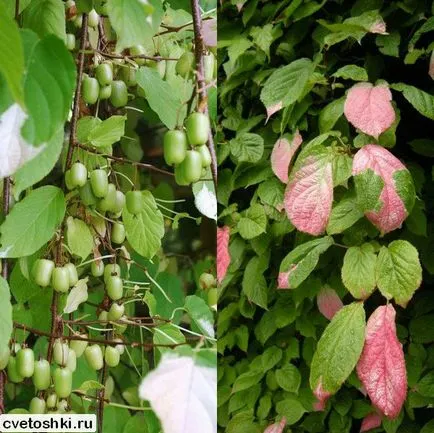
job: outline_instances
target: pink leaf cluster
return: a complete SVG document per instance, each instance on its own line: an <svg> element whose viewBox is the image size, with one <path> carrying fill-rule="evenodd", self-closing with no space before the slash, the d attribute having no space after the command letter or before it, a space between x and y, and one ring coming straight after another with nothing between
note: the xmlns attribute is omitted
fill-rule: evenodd
<svg viewBox="0 0 434 433"><path fill-rule="evenodd" d="M353 176L370 169L377 175L383 179L384 186L379 198L382 203L381 208L377 211L369 211L365 214L369 220L384 234L396 229L400 227L407 216L407 211L403 202L396 190L393 176L397 171L407 169L395 156L383 147L378 145L371 144L363 147L356 153L353 162Z"/></svg>
<svg viewBox="0 0 434 433"><path fill-rule="evenodd" d="M430 77L434 80L434 49L431 54L429 66L429 70L428 73Z"/></svg>
<svg viewBox="0 0 434 433"><path fill-rule="evenodd" d="M269 118L275 113L279 111L283 108L283 104L282 101L279 102L271 106L266 107L266 109L267 117L266 122L268 122Z"/></svg>
<svg viewBox="0 0 434 433"><path fill-rule="evenodd" d="M407 379L405 361L402 346L397 337L395 321L396 312L392 304L378 307L370 317L367 324L366 331L365 344L357 366L357 373L373 404L387 417L391 419L396 418L399 414L406 398L407 392Z"/></svg>
<svg viewBox="0 0 434 433"><path fill-rule="evenodd" d="M386 23L381 19L379 19L379 20L372 24L372 25L369 30L372 33L380 34L384 35L388 34L386 31Z"/></svg>
<svg viewBox="0 0 434 433"><path fill-rule="evenodd" d="M230 263L229 242L230 234L230 230L229 226L225 226L221 228L217 227L217 252L216 256L217 268L217 279L220 284L225 277Z"/></svg>
<svg viewBox="0 0 434 433"><path fill-rule="evenodd" d="M348 91L344 107L344 114L349 122L364 133L376 138L390 127L395 120L395 112L391 103L392 95L388 86L384 84L374 86L370 83L360 83L355 85Z"/></svg>
<svg viewBox="0 0 434 433"><path fill-rule="evenodd" d="M296 228L300 231L308 233L312 235L321 235L325 230L330 216L333 199L332 163L320 161L314 156L309 156L306 160L303 166L296 172L294 177L289 183L285 193L284 204L288 217Z"/></svg>
<svg viewBox="0 0 434 433"><path fill-rule="evenodd" d="M271 163L272 169L275 175L284 183L288 183L288 170L293 157L299 147L302 143L302 137L297 130L290 142L285 138L278 139L274 146L271 156Z"/></svg>
<svg viewBox="0 0 434 433"><path fill-rule="evenodd" d="M281 421L279 423L275 423L267 427L264 431L264 433L282 433L287 423L286 417L282 417Z"/></svg>
<svg viewBox="0 0 434 433"><path fill-rule="evenodd" d="M343 307L343 303L337 294L336 291L330 288L323 288L320 292L317 297L317 305L319 310L327 319L331 320L338 311Z"/></svg>
<svg viewBox="0 0 434 433"><path fill-rule="evenodd" d="M373 429L381 426L382 420L381 416L378 413L374 412L369 414L363 419L360 431L360 433L366 432Z"/></svg>

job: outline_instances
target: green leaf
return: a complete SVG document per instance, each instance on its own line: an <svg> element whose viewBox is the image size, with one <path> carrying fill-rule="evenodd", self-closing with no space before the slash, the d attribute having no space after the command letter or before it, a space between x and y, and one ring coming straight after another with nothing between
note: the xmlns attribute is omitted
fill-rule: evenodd
<svg viewBox="0 0 434 433"><path fill-rule="evenodd" d="M336 71L332 76L333 77L356 81L368 81L368 75L365 69L359 66L355 65L345 65Z"/></svg>
<svg viewBox="0 0 434 433"><path fill-rule="evenodd" d="M86 393L89 391L99 390L104 388L104 385L103 385L98 382L94 380L88 380L84 382L83 382L78 389L80 391Z"/></svg>
<svg viewBox="0 0 434 433"><path fill-rule="evenodd" d="M356 223L359 219L363 217L363 212L359 208L357 202L356 196L352 194L348 196L343 198L338 204L333 207L327 228L327 233L330 235L341 233Z"/></svg>
<svg viewBox="0 0 434 433"><path fill-rule="evenodd" d="M14 188L13 190L15 199L17 200L22 192L41 180L51 172L59 158L61 153L64 140L64 128L62 126L47 143L45 148L35 157L29 161L16 172L14 176Z"/></svg>
<svg viewBox="0 0 434 433"><path fill-rule="evenodd" d="M302 404L297 399L293 398L289 398L278 402L276 406L276 412L280 415L285 417L288 425L292 425L298 422L306 411Z"/></svg>
<svg viewBox="0 0 434 433"><path fill-rule="evenodd" d="M68 217L66 224L66 236L67 244L73 254L79 257L84 260L89 256L92 251L94 246L93 237L90 229L88 225L83 221L77 218Z"/></svg>
<svg viewBox="0 0 434 433"><path fill-rule="evenodd" d="M277 111L296 102L302 95L304 89L314 71L314 64L308 58L302 58L276 70L267 80L261 92L260 98L267 110L268 117Z"/></svg>
<svg viewBox="0 0 434 433"><path fill-rule="evenodd" d="M245 269L242 284L242 290L249 300L251 302L265 309L267 308L268 298L267 282L263 276L263 272L265 271L267 264L262 261L260 257L256 256L250 260Z"/></svg>
<svg viewBox="0 0 434 433"><path fill-rule="evenodd" d="M48 142L64 123L69 112L75 87L76 70L73 58L63 42L51 34L38 42L33 50L24 82L25 101L29 116L22 129L22 133L27 142L35 145Z"/></svg>
<svg viewBox="0 0 434 433"><path fill-rule="evenodd" d="M399 48L401 40L400 32L394 31L389 34L385 35L377 35L376 40L376 44L379 48L380 52L388 56L399 57Z"/></svg>
<svg viewBox="0 0 434 433"><path fill-rule="evenodd" d="M237 227L239 231L241 236L245 239L252 239L258 236L266 231L267 218L263 206L258 204L254 204L243 213L242 217L237 224Z"/></svg>
<svg viewBox="0 0 434 433"><path fill-rule="evenodd" d="M11 299L10 290L7 282L4 278L0 277L0 297L1 301L0 306L0 354L4 353L8 350L9 346L9 341L11 337L13 328L12 311Z"/></svg>
<svg viewBox="0 0 434 433"><path fill-rule="evenodd" d="M40 38L42 38L48 35L53 34L63 41L66 39L65 24L65 8L63 2L56 0L33 0L23 13L23 21L24 27L31 29L38 34Z"/></svg>
<svg viewBox="0 0 434 433"><path fill-rule="evenodd" d="M434 371L431 371L425 375L417 384L415 387L418 393L423 396L428 397L434 397Z"/></svg>
<svg viewBox="0 0 434 433"><path fill-rule="evenodd" d="M125 124L127 117L125 116L115 115L97 124L89 133L87 137L87 141L95 147L106 147L118 142L125 133Z"/></svg>
<svg viewBox="0 0 434 433"><path fill-rule="evenodd" d="M24 56L19 29L15 21L9 17L3 4L0 4L0 20L1 24L0 39L0 51L2 54L0 58L0 73L2 74L6 81L15 101L22 105L23 103L23 96L22 77L24 73Z"/></svg>
<svg viewBox="0 0 434 433"><path fill-rule="evenodd" d="M365 299L370 296L375 289L376 285L375 274L377 255L375 254L374 247L370 244L366 243L358 247L352 247L348 249L344 257L342 272L342 280L345 286L356 299Z"/></svg>
<svg viewBox="0 0 434 433"><path fill-rule="evenodd" d="M258 383L262 379L264 372L260 370L252 370L254 371L249 371L238 376L233 386L232 392L233 394L250 388Z"/></svg>
<svg viewBox="0 0 434 433"><path fill-rule="evenodd" d="M242 133L235 138L231 140L230 144L231 148L231 152L234 157L240 162L246 162L255 163L259 161L262 157L264 150L264 141L262 137L256 134L252 133Z"/></svg>
<svg viewBox="0 0 434 433"><path fill-rule="evenodd" d="M344 109L345 97L343 97L333 101L323 108L320 114L319 119L319 127L320 133L324 133L332 130L334 126L339 119L343 114Z"/></svg>
<svg viewBox="0 0 434 433"><path fill-rule="evenodd" d="M261 359L262 367L264 371L267 371L271 369L277 365L281 360L283 355L282 349L274 346L266 349L264 353L262 354Z"/></svg>
<svg viewBox="0 0 434 433"><path fill-rule="evenodd" d="M289 273L288 280L289 288L297 288L311 273L315 268L319 260L320 255L326 251L333 243L333 238L326 236L302 244L293 249L283 260L280 266L280 273Z"/></svg>
<svg viewBox="0 0 434 433"><path fill-rule="evenodd" d="M354 176L354 181L356 189L358 206L363 211L375 210L382 205L379 199L384 186L384 180L372 170L368 169L360 174Z"/></svg>
<svg viewBox="0 0 434 433"><path fill-rule="evenodd" d="M79 142L84 144L89 142L89 136L93 130L97 128L103 121L97 117L87 116L83 116L78 120L77 125L77 139Z"/></svg>
<svg viewBox="0 0 434 433"><path fill-rule="evenodd" d="M124 208L123 215L123 221L125 226L127 239L133 249L143 257L151 259L161 246L161 240L164 235L164 219L162 213L158 208L154 198L150 191L142 191L143 199L144 203L142 212L136 215L129 213L127 208Z"/></svg>
<svg viewBox="0 0 434 433"><path fill-rule="evenodd" d="M355 302L342 308L333 318L325 330L318 343L317 348L312 360L310 376L310 384L313 391L319 391L331 394L335 394L354 369L360 357L363 348L365 336L365 314L363 303L359 302Z"/></svg>
<svg viewBox="0 0 434 433"><path fill-rule="evenodd" d="M422 280L422 269L420 264L418 251L412 244L404 240L397 240L390 243L387 247L383 246L379 252L376 269L376 278L378 287L382 294L388 299L393 299L404 308L420 285Z"/></svg>
<svg viewBox="0 0 434 433"><path fill-rule="evenodd" d="M18 257L31 255L38 250L52 238L57 228L63 219L65 212L65 201L63 193L59 188L52 186L44 186L33 191L21 201L15 205L0 228L1 238L1 242L0 257L10 257L14 258Z"/></svg>
<svg viewBox="0 0 434 433"><path fill-rule="evenodd" d="M279 386L286 391L294 393L298 393L299 388L301 383L301 376L299 370L293 364L289 364L276 371L276 379Z"/></svg>
<svg viewBox="0 0 434 433"><path fill-rule="evenodd" d="M107 10L110 22L116 32L118 38L116 46L116 50L120 53L123 49L142 44L147 40L150 40L154 34L153 25L159 26L160 22L150 24L149 19L153 10L148 9L153 7L147 2L142 2L138 0L107 0Z"/></svg>
<svg viewBox="0 0 434 433"><path fill-rule="evenodd" d="M183 104L178 92L166 81L161 78L157 71L147 67L141 67L137 73L137 80L138 84L145 92L147 101L152 110L158 115L161 121L165 124L168 129L174 129L177 125L177 120L181 121L184 119L178 113L182 110Z"/></svg>
<svg viewBox="0 0 434 433"><path fill-rule="evenodd" d="M197 296L187 296L185 300L185 308L190 317L196 326L204 335L209 337L214 338L214 321L213 314L210 309L206 302L201 298Z"/></svg>
<svg viewBox="0 0 434 433"><path fill-rule="evenodd" d="M402 92L404 96L413 107L421 114L427 117L432 120L434 120L434 96L417 88L413 86L402 83L397 83L390 86L393 89Z"/></svg>

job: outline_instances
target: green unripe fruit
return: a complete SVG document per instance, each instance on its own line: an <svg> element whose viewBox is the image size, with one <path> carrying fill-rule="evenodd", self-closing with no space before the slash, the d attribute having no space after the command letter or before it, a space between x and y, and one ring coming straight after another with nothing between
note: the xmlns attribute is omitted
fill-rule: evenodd
<svg viewBox="0 0 434 433"><path fill-rule="evenodd" d="M44 399L38 397L34 397L31 401L29 407L29 412L32 414L45 414L46 410L46 403Z"/></svg>
<svg viewBox="0 0 434 433"><path fill-rule="evenodd" d="M117 244L121 244L125 241L126 233L124 225L121 223L116 223L112 225L111 238L112 242L116 243Z"/></svg>
<svg viewBox="0 0 434 433"><path fill-rule="evenodd" d="M120 299L123 295L123 283L121 278L117 276L111 276L107 281L106 286L106 290L108 295L111 300L115 301Z"/></svg>
<svg viewBox="0 0 434 433"><path fill-rule="evenodd" d="M64 400L60 400L57 405L58 413L66 413L68 409L68 404L67 400L63 399Z"/></svg>
<svg viewBox="0 0 434 433"><path fill-rule="evenodd" d="M163 60L156 62L157 61L152 61L147 65L151 68L156 70L162 79L164 79L166 71L166 61L164 60Z"/></svg>
<svg viewBox="0 0 434 433"><path fill-rule="evenodd" d="M48 409L52 409L56 408L57 404L57 399L58 401L57 395L54 393L53 393L49 395L46 400L46 406Z"/></svg>
<svg viewBox="0 0 434 433"><path fill-rule="evenodd" d="M81 189L80 187L79 193L81 200L86 206L92 206L96 204L97 203L97 199L94 194L90 182L87 182Z"/></svg>
<svg viewBox="0 0 434 433"><path fill-rule="evenodd" d="M68 9L73 7L77 5L76 4L74 0L67 0L65 3L65 8Z"/></svg>
<svg viewBox="0 0 434 433"><path fill-rule="evenodd" d="M141 212L143 208L144 203L143 202L143 197L141 191L130 191L126 193L126 206L128 210L129 213L133 214L137 214Z"/></svg>
<svg viewBox="0 0 434 433"><path fill-rule="evenodd" d="M202 158L199 152L193 150L188 151L184 160L180 165L183 169L184 179L189 183L197 182L201 178L202 174Z"/></svg>
<svg viewBox="0 0 434 433"><path fill-rule="evenodd" d="M100 169L96 169L91 172L90 177L90 182L92 189L93 194L98 198L102 198L106 196L108 192L108 181L107 174L104 170Z"/></svg>
<svg viewBox="0 0 434 433"><path fill-rule="evenodd" d="M123 107L127 104L128 100L128 92L127 87L124 81L120 80L116 80L112 82L112 92L110 97L110 101L111 103L115 108L119 108Z"/></svg>
<svg viewBox="0 0 434 433"><path fill-rule="evenodd" d="M102 311L101 311L98 317L98 320L101 322L107 322L108 320L108 312L104 310Z"/></svg>
<svg viewBox="0 0 434 433"><path fill-rule="evenodd" d="M52 274L55 267L55 265L53 261L45 259L39 259L35 261L35 262L32 268L32 273L33 281L38 285L42 287L46 287L50 285L51 281Z"/></svg>
<svg viewBox="0 0 434 433"><path fill-rule="evenodd" d="M78 282L79 280L77 271L76 267L73 263L69 263L64 266L68 272L69 280L69 285L70 287L74 287Z"/></svg>
<svg viewBox="0 0 434 433"><path fill-rule="evenodd" d="M17 371L19 375L25 378L29 378L33 376L34 372L34 362L35 362L33 349L28 348L24 348L18 352L16 356Z"/></svg>
<svg viewBox="0 0 434 433"><path fill-rule="evenodd" d="M100 87L98 82L97 79L90 77L85 77L82 82L82 92L83 100L88 104L94 104L98 101Z"/></svg>
<svg viewBox="0 0 434 433"><path fill-rule="evenodd" d="M60 293L66 293L68 290L70 286L69 279L69 270L64 267L56 267L53 271L51 280L51 284L54 290Z"/></svg>
<svg viewBox="0 0 434 433"><path fill-rule="evenodd" d="M183 77L184 78L190 78L193 76L193 72L195 67L195 55L191 52L184 52L178 60L176 64L176 73Z"/></svg>
<svg viewBox="0 0 434 433"><path fill-rule="evenodd" d="M19 374L17 366L17 360L15 356L10 356L7 368L7 373L8 379L10 382L17 383L21 383L24 379L24 377Z"/></svg>
<svg viewBox="0 0 434 433"><path fill-rule="evenodd" d="M71 372L74 372L76 370L77 364L77 356L74 350L69 350L68 357L67 361L66 366Z"/></svg>
<svg viewBox="0 0 434 433"><path fill-rule="evenodd" d="M126 202L125 194L121 191L117 190L116 193L115 203L114 207L112 211L115 213L123 212L122 211Z"/></svg>
<svg viewBox="0 0 434 433"><path fill-rule="evenodd" d="M110 399L115 389L115 384L113 379L112 376L108 376L105 382L105 398Z"/></svg>
<svg viewBox="0 0 434 433"><path fill-rule="evenodd" d="M51 373L50 370L50 365L48 361L44 359L35 361L34 366L33 383L35 387L38 391L47 390L50 386Z"/></svg>
<svg viewBox="0 0 434 433"><path fill-rule="evenodd" d="M71 180L72 184L76 187L83 187L87 182L87 178L88 174L87 169L85 165L79 162L75 162L71 167L70 171L71 173Z"/></svg>
<svg viewBox="0 0 434 433"><path fill-rule="evenodd" d="M56 393L59 398L67 398L71 394L72 388L72 372L67 368L62 368L60 367L55 370L53 377L54 385L54 389Z"/></svg>
<svg viewBox="0 0 434 433"><path fill-rule="evenodd" d="M105 86L100 87L99 95L99 99L102 100L106 100L110 98L112 91L112 87L110 84Z"/></svg>
<svg viewBox="0 0 434 433"><path fill-rule="evenodd" d="M217 288L213 288L208 291L208 297L207 295L208 301L208 305L211 307L215 308L217 304L218 300L218 293Z"/></svg>
<svg viewBox="0 0 434 433"><path fill-rule="evenodd" d="M99 18L100 20L98 13L94 10L96 9L93 9L89 12L88 17L88 25L93 28L95 28L97 27L99 23Z"/></svg>
<svg viewBox="0 0 434 433"><path fill-rule="evenodd" d="M112 321L116 321L118 320L123 316L125 312L125 308L123 304L121 304L113 303L110 308L108 314L108 320Z"/></svg>
<svg viewBox="0 0 434 433"><path fill-rule="evenodd" d="M127 324L123 323L114 323L113 326L117 334L122 334L126 331L127 327ZM123 321L127 320L127 318L126 316L122 316L119 320Z"/></svg>
<svg viewBox="0 0 434 433"><path fill-rule="evenodd" d="M199 284L201 288L205 290L210 289L216 287L216 283L217 283L216 279L213 274L207 273L202 273L200 276L199 280Z"/></svg>
<svg viewBox="0 0 434 433"><path fill-rule="evenodd" d="M106 86L112 83L113 79L113 71L112 66L108 63L102 63L97 66L95 70L95 75L98 81L101 86Z"/></svg>
<svg viewBox="0 0 434 433"><path fill-rule="evenodd" d="M114 184L110 183L109 182L107 189L107 194L98 202L97 207L101 212L105 212L113 210L116 205L116 188Z"/></svg>
<svg viewBox="0 0 434 433"><path fill-rule="evenodd" d="M65 184L68 190L72 190L76 187L75 186L72 181L71 171L69 170L68 169L65 173Z"/></svg>
<svg viewBox="0 0 434 433"><path fill-rule="evenodd" d="M67 362L69 354L69 348L68 343L67 343L60 339L56 339L53 346L53 359L58 365L65 366Z"/></svg>
<svg viewBox="0 0 434 433"><path fill-rule="evenodd" d="M107 285L107 281L113 276L119 276L119 278L121 274L121 270L119 265L117 264L108 264L105 266L104 273L104 281Z"/></svg>
<svg viewBox="0 0 434 433"><path fill-rule="evenodd" d="M88 346L85 351L85 358L90 367L94 370L99 370L103 368L104 363L102 351L100 346L96 344L90 346Z"/></svg>
<svg viewBox="0 0 434 433"><path fill-rule="evenodd" d="M199 152L201 156L202 162L202 167L205 168L209 167L210 166L212 161L211 156L211 154L207 145L205 143L204 145L198 146L195 150Z"/></svg>
<svg viewBox="0 0 434 433"><path fill-rule="evenodd" d="M10 351L9 348L5 348L0 354L0 370L4 370L6 367L8 363L10 355Z"/></svg>
<svg viewBox="0 0 434 433"><path fill-rule="evenodd" d="M113 347L111 346L106 347L104 358L105 357L106 362L109 367L116 367L119 363L120 359L120 355L118 351Z"/></svg>
<svg viewBox="0 0 434 433"><path fill-rule="evenodd" d="M184 132L185 131L177 130L166 131L164 138L164 156L165 160L168 165L180 164L185 158L187 150L187 138Z"/></svg>
<svg viewBox="0 0 434 433"><path fill-rule="evenodd" d="M174 175L175 173L175 180L177 184L181 186L185 186L189 185L189 183L186 179L184 169L184 167L182 163L179 165L175 166Z"/></svg>
<svg viewBox="0 0 434 433"><path fill-rule="evenodd" d="M74 34L68 33L66 35L66 41L65 41L67 49L72 52L75 48L76 44L76 39Z"/></svg>
<svg viewBox="0 0 434 433"><path fill-rule="evenodd" d="M95 277L99 277L103 275L104 273L104 262L101 260L92 262L91 265L91 274Z"/></svg>
<svg viewBox="0 0 434 433"><path fill-rule="evenodd" d="M137 85L136 70L134 67L130 66L126 66L126 67L121 68L121 77L122 79L128 87L133 87Z"/></svg>
<svg viewBox="0 0 434 433"><path fill-rule="evenodd" d="M70 349L74 351L76 355L76 359L82 356L86 349L88 345L88 342L83 340L71 340L70 343ZM88 338L87 334L80 334L77 336L84 338Z"/></svg>
<svg viewBox="0 0 434 433"><path fill-rule="evenodd" d="M213 54L209 54L204 56L203 60L204 64L204 75L205 81L208 85L213 79L214 72L215 58Z"/></svg>
<svg viewBox="0 0 434 433"><path fill-rule="evenodd" d="M73 23L75 27L80 28L82 27L83 17L81 14L77 14L73 19Z"/></svg>
<svg viewBox="0 0 434 433"><path fill-rule="evenodd" d="M204 144L208 141L208 137L210 129L209 119L207 115L197 112L195 112L190 115L186 121L186 129L187 135L189 142L192 146L196 146Z"/></svg>
<svg viewBox="0 0 434 433"><path fill-rule="evenodd" d="M137 45L130 48L130 55L133 56L147 55L146 49L141 45ZM134 61L139 65L144 65L146 61L146 59L140 58L134 58Z"/></svg>

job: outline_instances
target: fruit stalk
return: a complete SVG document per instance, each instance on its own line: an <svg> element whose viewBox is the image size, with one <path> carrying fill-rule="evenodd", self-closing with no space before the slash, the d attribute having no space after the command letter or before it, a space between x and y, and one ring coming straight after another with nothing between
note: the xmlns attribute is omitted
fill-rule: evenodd
<svg viewBox="0 0 434 433"><path fill-rule="evenodd" d="M199 3L199 0L191 0L192 15L193 19L195 55L196 59L197 83L198 102L199 110L208 115L208 111L207 94L204 71L204 64L203 60L204 52L204 46L202 30L202 21ZM210 130L207 144L211 155L211 169L215 187L217 187L217 161L211 128Z"/></svg>

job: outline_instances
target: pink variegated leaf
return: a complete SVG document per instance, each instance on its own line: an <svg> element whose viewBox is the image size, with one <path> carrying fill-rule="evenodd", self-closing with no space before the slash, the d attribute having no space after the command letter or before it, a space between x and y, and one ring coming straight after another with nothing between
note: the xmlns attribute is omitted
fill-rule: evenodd
<svg viewBox="0 0 434 433"><path fill-rule="evenodd" d="M369 144L360 149L354 157L352 170L356 183L356 188L359 201L369 201L362 204L367 218L384 234L401 227L402 223L410 213L413 207L415 198L415 191L411 174L401 162L390 152L380 145ZM371 175L380 177L376 179ZM377 199L374 191L378 193Z"/></svg>
<svg viewBox="0 0 434 433"><path fill-rule="evenodd" d="M357 373L369 396L374 406L378 408L385 416L391 419L396 418L399 414L406 398L407 392L407 376L403 348L397 337L395 321L396 312L392 304L378 307L370 317L367 323L365 337L365 342L362 354L357 365Z"/></svg>
<svg viewBox="0 0 434 433"><path fill-rule="evenodd" d="M281 421L279 423L275 423L267 427L264 431L264 433L282 433L287 423L286 417L282 417Z"/></svg>
<svg viewBox="0 0 434 433"><path fill-rule="evenodd" d="M369 29L370 32L372 33L385 35L389 34L386 31L386 24L381 17L380 19L379 19L373 23Z"/></svg>
<svg viewBox="0 0 434 433"><path fill-rule="evenodd" d="M217 228L217 256L216 260L217 264L217 279L220 284L226 275L230 262L229 243L230 233L230 229L227 225L221 228Z"/></svg>
<svg viewBox="0 0 434 433"><path fill-rule="evenodd" d="M271 156L271 164L274 174L284 183L288 183L288 170L291 163L293 157L298 149L302 143L302 137L297 130L293 137L289 141L288 137L283 136L282 138L278 139L274 146Z"/></svg>
<svg viewBox="0 0 434 433"><path fill-rule="evenodd" d="M322 288L317 297L317 305L319 310L327 319L331 320L338 311L343 307L343 303L337 294L336 291L328 287L324 287L326 288Z"/></svg>
<svg viewBox="0 0 434 433"><path fill-rule="evenodd" d="M363 419L360 431L360 433L366 432L373 429L381 426L382 422L382 418L378 413L374 412L369 414Z"/></svg>
<svg viewBox="0 0 434 433"><path fill-rule="evenodd" d="M332 160L330 156L329 148L321 145L316 145L306 152L307 148L300 155L294 168L285 193L284 204L288 217L293 225L300 231L308 233L312 235L321 235L325 230L328 223L331 211L333 199L333 189Z"/></svg>
<svg viewBox="0 0 434 433"><path fill-rule="evenodd" d="M395 120L395 112L391 103L392 97L389 87L385 84L374 86L370 83L358 83L348 91L344 107L344 113L348 121L354 126L366 134L376 138L390 127Z"/></svg>
<svg viewBox="0 0 434 433"><path fill-rule="evenodd" d="M323 411L329 398L332 396L332 393L324 391L323 387L322 386L322 381L318 382L318 386L314 389L313 393L317 399L317 400L313 405L313 409L316 411Z"/></svg>

